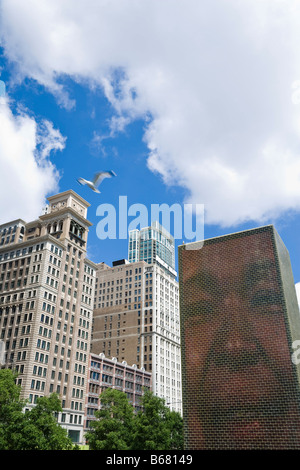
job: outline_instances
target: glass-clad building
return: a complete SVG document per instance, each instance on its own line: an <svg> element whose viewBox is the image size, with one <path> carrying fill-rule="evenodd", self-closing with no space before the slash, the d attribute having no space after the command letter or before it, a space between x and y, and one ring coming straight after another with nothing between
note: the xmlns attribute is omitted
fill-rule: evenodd
<svg viewBox="0 0 300 470"><path fill-rule="evenodd" d="M174 238L156 221L151 223L151 227L146 227L140 230L136 229L129 232L129 247L128 258L129 262L145 261L150 264L155 263L172 273L176 277L175 264L175 249Z"/></svg>

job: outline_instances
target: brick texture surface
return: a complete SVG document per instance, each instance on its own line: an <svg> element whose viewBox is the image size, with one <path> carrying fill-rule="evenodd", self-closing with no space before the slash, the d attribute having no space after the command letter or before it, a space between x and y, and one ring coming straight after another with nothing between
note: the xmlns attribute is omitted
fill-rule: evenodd
<svg viewBox="0 0 300 470"><path fill-rule="evenodd" d="M300 318L288 253L272 225L208 240L201 249L193 249L193 244L179 246L179 272L182 356L182 383L185 448L190 450L201 449L300 449L299 383L297 366L291 360L293 340L300 339Z"/></svg>

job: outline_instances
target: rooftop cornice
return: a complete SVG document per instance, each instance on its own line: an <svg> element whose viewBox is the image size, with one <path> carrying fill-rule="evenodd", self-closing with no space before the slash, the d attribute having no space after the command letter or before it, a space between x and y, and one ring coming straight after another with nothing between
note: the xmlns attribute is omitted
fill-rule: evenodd
<svg viewBox="0 0 300 470"><path fill-rule="evenodd" d="M71 189L64 192L48 197L47 200L50 202L58 198L63 197L70 195L74 196L76 198L81 202L87 207L90 207L91 204L84 199L73 190Z"/></svg>

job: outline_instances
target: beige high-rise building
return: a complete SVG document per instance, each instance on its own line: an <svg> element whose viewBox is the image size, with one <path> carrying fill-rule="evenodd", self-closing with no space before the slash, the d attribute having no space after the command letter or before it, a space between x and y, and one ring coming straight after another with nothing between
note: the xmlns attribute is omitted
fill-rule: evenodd
<svg viewBox="0 0 300 470"><path fill-rule="evenodd" d="M20 219L0 225L0 340L4 349L2 356L2 367L14 368L19 372L18 381L22 387L22 396L28 400L28 407L33 406L38 397L56 392L61 396L63 411L58 417L58 422L68 429L69 434L75 442L83 442L84 410L90 348L96 265L85 257L88 232L91 224L87 219L88 203L73 191L70 190L48 198L49 206L37 220L27 223Z"/></svg>
<svg viewBox="0 0 300 470"><path fill-rule="evenodd" d="M120 362L124 360L148 371L152 372L152 388L154 393L164 399L171 409L181 412L181 367L180 344L179 303L178 284L172 272L154 263L149 263L142 261L130 263L126 260L120 260L111 267L103 263L97 265L94 311L92 347L92 352L98 354L103 353L108 357L113 357Z"/></svg>

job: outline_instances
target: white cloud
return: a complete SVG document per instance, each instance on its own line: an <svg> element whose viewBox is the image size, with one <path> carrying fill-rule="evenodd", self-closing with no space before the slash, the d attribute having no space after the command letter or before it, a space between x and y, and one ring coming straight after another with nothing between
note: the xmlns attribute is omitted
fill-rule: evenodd
<svg viewBox="0 0 300 470"><path fill-rule="evenodd" d="M0 175L1 180L0 189L0 223L4 223L21 217L26 221L34 220L41 212L42 207L45 203L46 196L58 189L59 174L55 167L50 161L49 156L52 151L63 149L65 140L49 121L45 121L39 125L34 119L24 112L13 113L7 98L0 98Z"/></svg>
<svg viewBox="0 0 300 470"><path fill-rule="evenodd" d="M295 0L149 0L117 0L110 2L102 0L2 0L1 24L2 40L7 56L17 64L20 77L30 76L53 92L61 104L70 108L75 104L59 81L60 75L67 75L92 87L101 86L116 113L111 124L112 135L136 117L151 117L147 124L144 137L149 149L148 167L162 175L166 184L177 184L187 189L187 202L204 203L208 212L205 221L229 226L250 219L264 222L291 209L300 210L300 106L298 102L300 73L300 55L298 51L300 40L300 3Z"/></svg>

